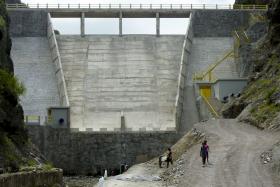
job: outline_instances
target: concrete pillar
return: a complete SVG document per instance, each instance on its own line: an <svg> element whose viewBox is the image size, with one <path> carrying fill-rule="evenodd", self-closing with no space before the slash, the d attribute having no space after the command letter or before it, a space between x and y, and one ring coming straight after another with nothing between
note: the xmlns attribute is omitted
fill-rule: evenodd
<svg viewBox="0 0 280 187"><path fill-rule="evenodd" d="M120 12L119 17L119 36L122 36L122 12Z"/></svg>
<svg viewBox="0 0 280 187"><path fill-rule="evenodd" d="M158 36L159 38L160 34L160 20L159 13L156 13L156 36Z"/></svg>
<svg viewBox="0 0 280 187"><path fill-rule="evenodd" d="M80 28L81 32L81 37L84 37L85 35L85 14L83 11L81 14Z"/></svg>

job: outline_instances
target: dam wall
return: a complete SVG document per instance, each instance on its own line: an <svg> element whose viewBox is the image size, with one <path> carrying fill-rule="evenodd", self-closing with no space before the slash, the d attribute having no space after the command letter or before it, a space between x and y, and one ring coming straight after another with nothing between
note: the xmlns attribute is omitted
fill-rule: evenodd
<svg viewBox="0 0 280 187"><path fill-rule="evenodd" d="M232 33L235 29L248 26L248 21L250 14L251 11L233 10L197 10L193 11L193 29L194 37L232 37Z"/></svg>
<svg viewBox="0 0 280 187"><path fill-rule="evenodd" d="M20 99L20 103L23 105L24 115L39 116L41 117L40 122L44 124L45 118L47 115L47 108L51 106L60 106L60 100L59 98L57 82L55 78L55 67L52 61L51 54L48 43L47 37L12 37L12 45L11 56L13 60L14 64L14 68L15 74L24 85L26 87L26 91L24 95Z"/></svg>
<svg viewBox="0 0 280 187"><path fill-rule="evenodd" d="M10 35L13 37L43 37L47 35L47 12L43 10L35 10L37 11L28 10L24 11L20 10L9 10L8 13L9 13L10 21Z"/></svg>
<svg viewBox="0 0 280 187"><path fill-rule="evenodd" d="M178 79L184 36L180 35L161 36L145 35L107 36L103 36L93 35L82 38L78 36L57 35L57 40L61 58L71 110L71 128L78 128L82 131L89 129L96 131L104 130L107 131L115 131L124 128L131 131L142 131L175 130L176 124L175 115L175 102L177 91ZM122 116L124 121L121 127L121 120Z"/></svg>
<svg viewBox="0 0 280 187"><path fill-rule="evenodd" d="M183 134L192 128L193 124L204 119L201 118L203 111L208 111L206 104L200 105L201 101L198 93L196 93L193 82L193 77L195 73L200 73L219 60L229 51L233 48L233 43L232 32L242 26L247 26L250 11L230 10L196 10L192 12L189 29L193 34L189 39L191 45L189 46L186 59L185 57L185 72L184 89L182 109L182 115L180 123L180 130ZM233 58L229 58L214 70L214 74L219 78L235 78L239 76Z"/></svg>
<svg viewBox="0 0 280 187"><path fill-rule="evenodd" d="M65 174L96 174L104 171L104 169L119 169L122 164L126 164L131 167L134 164L144 162L158 156L164 152L170 147L179 139L179 135L175 131L155 132L73 132L69 129L63 129L53 128L46 126L28 126L28 130L32 141L46 157L49 160L57 167L62 168Z"/></svg>

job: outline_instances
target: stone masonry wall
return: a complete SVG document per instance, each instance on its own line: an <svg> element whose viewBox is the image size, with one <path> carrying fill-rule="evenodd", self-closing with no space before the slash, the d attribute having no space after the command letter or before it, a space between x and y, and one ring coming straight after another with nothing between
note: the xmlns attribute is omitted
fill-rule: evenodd
<svg viewBox="0 0 280 187"><path fill-rule="evenodd" d="M97 133L89 132L70 132L70 129L55 129L50 127L38 126L29 126L29 132L32 140L46 157L49 160L57 167L62 168L66 174L96 174L106 169L119 169L120 165L125 163L130 166L134 164L146 161L163 153L178 140L179 136L176 132L141 132L137 133L133 132L101 132Z"/></svg>
<svg viewBox="0 0 280 187"><path fill-rule="evenodd" d="M52 169L54 170L47 171L27 172L9 173L0 175L0 187L52 187L57 186L62 187L63 185L63 174L61 169Z"/></svg>
<svg viewBox="0 0 280 187"><path fill-rule="evenodd" d="M249 15L250 11L232 10L196 10L198 11L194 11L193 23L193 27L194 37L227 37L232 36L232 32L236 29L238 28L247 26L248 22Z"/></svg>
<svg viewBox="0 0 280 187"><path fill-rule="evenodd" d="M43 11L21 10L16 10L18 11L9 10L8 13L11 21L10 22L10 35L13 37L31 37L46 36L47 34L47 12Z"/></svg>

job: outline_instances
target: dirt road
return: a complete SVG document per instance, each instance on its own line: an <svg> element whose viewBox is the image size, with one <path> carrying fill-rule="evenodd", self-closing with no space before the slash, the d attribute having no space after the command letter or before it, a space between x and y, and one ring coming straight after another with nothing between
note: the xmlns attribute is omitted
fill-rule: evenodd
<svg viewBox="0 0 280 187"><path fill-rule="evenodd" d="M263 152L267 151L277 140L277 135L270 132L261 131L251 126L236 122L236 120L211 120L203 125L197 126L198 130L205 132L210 146L209 165L203 169L199 155L200 145L197 145L191 148L184 156L185 166L184 164L185 171L185 175L182 177L178 186L203 187L201 186L218 187L270 187L275 186L270 173L269 164L265 164L261 161L260 156Z"/></svg>
<svg viewBox="0 0 280 187"><path fill-rule="evenodd" d="M106 181L107 186L129 186L138 187L146 186L152 187L167 186L190 187L268 187L279 186L278 180L272 178L271 169L271 163L264 164L260 157L261 153L268 151L272 145L279 141L279 133L268 132L259 130L249 125L236 122L236 120L211 120L194 126L199 131L205 133L210 149L209 160L210 164L203 168L199 154L200 148L200 144L195 145L186 151L180 158L181 166L182 171L178 171L177 164L166 172L170 174L169 178L171 183L163 180L158 181L157 176L162 176L165 169L158 169L156 164L146 163L134 166L125 174L112 178ZM174 175L176 178L176 184L172 183ZM156 176L155 178L150 178L146 176ZM177 172L182 174L175 174Z"/></svg>

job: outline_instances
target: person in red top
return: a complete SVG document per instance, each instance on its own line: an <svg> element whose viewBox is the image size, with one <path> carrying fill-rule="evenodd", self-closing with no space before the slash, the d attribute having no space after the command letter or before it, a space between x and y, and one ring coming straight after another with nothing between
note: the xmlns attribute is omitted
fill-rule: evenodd
<svg viewBox="0 0 280 187"><path fill-rule="evenodd" d="M205 140L204 143L204 145L206 149L206 159L208 165L209 163L209 159L208 161L209 155L209 151L210 151L208 143L207 145L207 140Z"/></svg>

